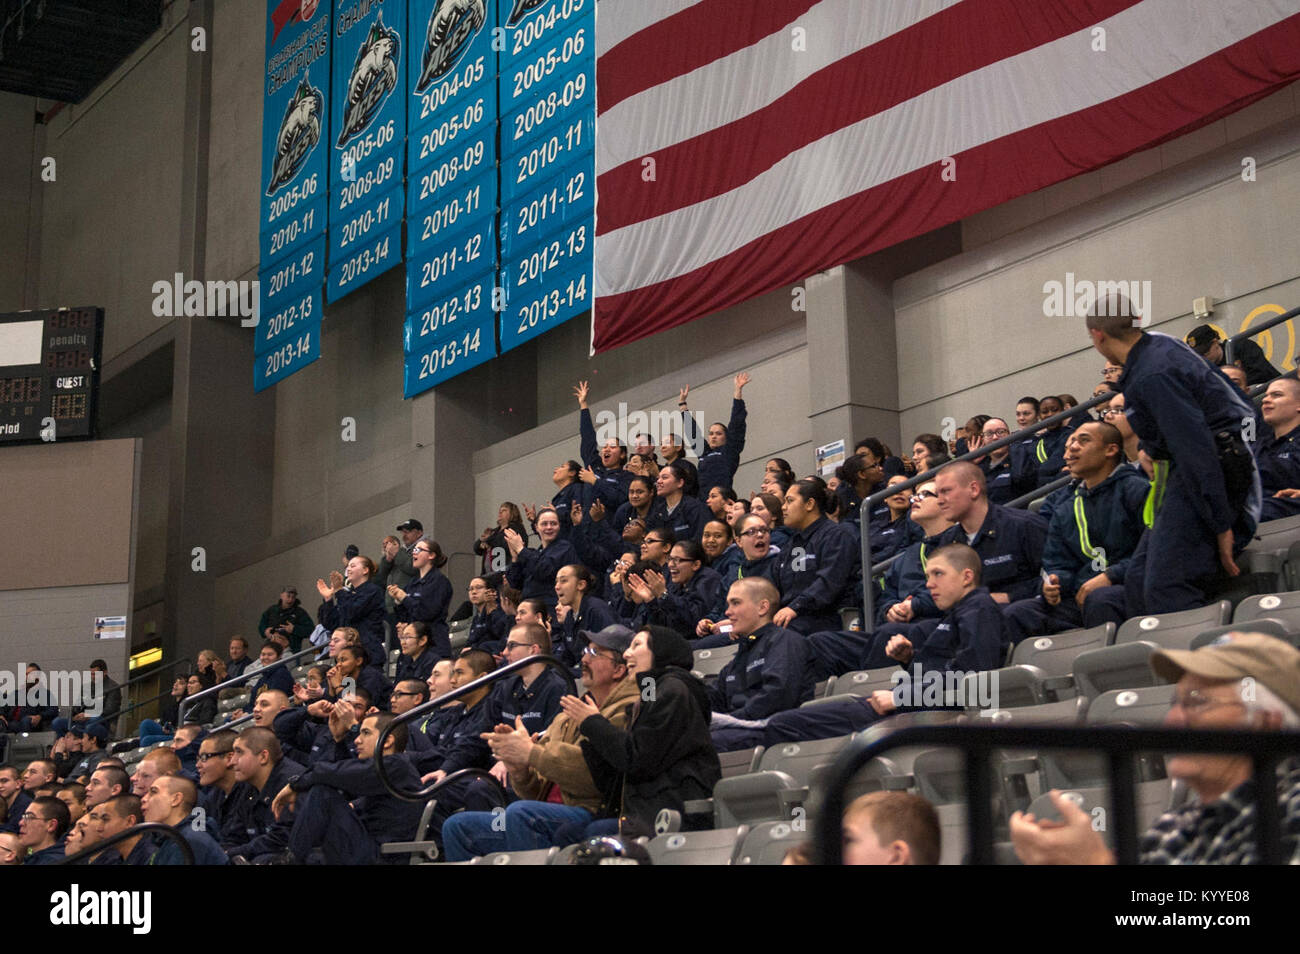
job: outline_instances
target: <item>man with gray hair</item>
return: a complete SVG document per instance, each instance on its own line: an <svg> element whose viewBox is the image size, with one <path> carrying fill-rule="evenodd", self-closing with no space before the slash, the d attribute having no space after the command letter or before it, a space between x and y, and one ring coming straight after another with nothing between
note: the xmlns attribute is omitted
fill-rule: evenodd
<svg viewBox="0 0 1300 954"><path fill-rule="evenodd" d="M1176 684L1174 704L1166 718L1165 726L1202 730L1241 729L1267 731L1300 729L1300 651L1277 637L1255 633L1231 633L1196 651L1160 650L1151 657L1151 667L1162 678ZM1167 757L1168 775L1185 782L1196 796L1190 804L1161 815L1139 841L1139 859L1142 864L1259 864L1255 827L1254 783L1251 758L1239 755L1181 753ZM1092 816L1055 790L1050 796L1064 823L1042 820L1018 811L1011 818L1011 838L1017 854L1026 864L1113 864L1116 860L1092 826ZM1300 758L1292 757L1278 763L1277 780L1282 858L1292 864L1300 863Z"/></svg>

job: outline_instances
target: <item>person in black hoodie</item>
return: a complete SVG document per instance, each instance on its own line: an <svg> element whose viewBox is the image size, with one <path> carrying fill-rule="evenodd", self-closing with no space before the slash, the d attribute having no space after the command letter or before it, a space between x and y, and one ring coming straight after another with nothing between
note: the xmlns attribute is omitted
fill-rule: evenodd
<svg viewBox="0 0 1300 954"><path fill-rule="evenodd" d="M411 548L412 564L416 575L404 588L394 585L388 586L387 591L396 604L395 611L398 623L423 621L428 627L430 646L438 658L451 658L447 616L452 596L452 584L439 569L448 562L438 543L427 538L422 538Z"/></svg>
<svg viewBox="0 0 1300 954"><path fill-rule="evenodd" d="M321 616L322 625L331 631L343 627L354 627L360 635L370 665L378 667L386 660L384 623L386 616L384 590L370 579L376 571L375 564L368 557L357 555L350 558L346 566L348 588L344 588L344 577L336 571L331 572L329 584L320 578L316 582L317 590L325 602Z"/></svg>
<svg viewBox="0 0 1300 954"><path fill-rule="evenodd" d="M589 699L566 696L561 699L561 708L580 725L583 757L598 788L605 793L605 814L617 813L617 818L595 823L587 829L588 834L606 834L616 829L626 835L650 834L656 814L666 807L683 813L685 829L710 828L713 816L685 816L685 801L710 797L721 776L720 764L709 735L710 708L706 686L689 672L694 662L690 646L683 636L668 628L652 625L640 629L624 656L642 692L627 731L615 728Z"/></svg>

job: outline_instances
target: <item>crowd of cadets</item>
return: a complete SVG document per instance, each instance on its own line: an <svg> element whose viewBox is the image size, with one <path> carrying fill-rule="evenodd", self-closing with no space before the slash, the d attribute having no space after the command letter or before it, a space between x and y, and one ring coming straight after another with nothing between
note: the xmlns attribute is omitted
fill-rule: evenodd
<svg viewBox="0 0 1300 954"><path fill-rule="evenodd" d="M505 504L474 546L482 567L456 613L442 551L413 517L383 541L379 565L350 547L343 570L318 581L321 666L295 687L278 655L301 645L314 625L289 586L258 623L265 642L251 727L241 732L185 724L132 780L103 749L103 728L85 731L55 760L0 770L0 831L15 834L32 864L92 845L142 819L173 823L201 857L216 863L375 862L382 843L414 838L421 806L395 798L380 784L370 760L385 758L390 779L409 790L475 768L441 787L430 834L452 861L489 851L572 843L593 832L650 828L656 813L708 795L719 775L717 752L853 732L901 708L894 692L801 709L819 679L894 664L910 671L977 672L1001 666L1010 646L1029 636L1202 605L1261 519L1300 513L1300 385L1248 349L1246 367L1222 367L1222 348L1199 328L1187 345L1107 318L1088 319L1089 336L1107 362L1093 394L1113 397L1085 412L1071 395L1020 398L1010 418L976 415L950 440L922 433L900 457L875 438L862 439L832 480L797 476L783 458L767 460L761 488L746 496L733 488L745 441L747 373L736 375L729 420L696 434L686 388L679 392L684 434L598 442L584 381L577 386L582 459L563 461L552 472L556 491L548 506ZM533 654L555 656L570 673L539 663L391 730L378 754L377 739L395 716ZM874 632L843 628L840 609L863 604L860 532L867 523L875 561L893 560L873 580ZM144 837L105 848L94 863L169 863L177 854L167 843ZM691 675L693 650L735 643L739 650L711 686ZM930 479L861 513L864 499L928 470ZM954 458L1058 416L1026 436L970 462ZM1005 505L1067 475L1036 512ZM448 616L468 620L468 647L451 659ZM400 652L394 681L383 673L387 629L394 626ZM225 668L236 673L247 665L241 638ZM1258 410L1243 389L1266 381ZM902 698L903 708L933 707L934 699ZM583 680L582 698L569 694L568 674ZM685 826L710 824L687 814Z"/></svg>

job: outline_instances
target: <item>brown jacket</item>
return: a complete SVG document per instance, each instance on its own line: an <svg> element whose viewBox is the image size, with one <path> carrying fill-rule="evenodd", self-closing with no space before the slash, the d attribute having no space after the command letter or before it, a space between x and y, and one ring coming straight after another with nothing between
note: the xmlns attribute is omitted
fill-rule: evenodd
<svg viewBox="0 0 1300 954"><path fill-rule="evenodd" d="M511 774L512 787L521 798L535 800L544 799L550 782L559 785L563 804L584 808L596 815L603 803L604 795L595 785L579 744L580 737L579 724L560 711L530 755L527 776L521 779ZM629 676L616 684L600 710L602 716L619 729L627 729L632 711L639 698L637 682Z"/></svg>

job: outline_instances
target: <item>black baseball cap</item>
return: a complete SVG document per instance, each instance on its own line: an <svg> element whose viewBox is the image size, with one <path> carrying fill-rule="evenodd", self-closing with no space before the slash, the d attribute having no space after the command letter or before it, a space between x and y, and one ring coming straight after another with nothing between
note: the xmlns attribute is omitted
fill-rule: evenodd
<svg viewBox="0 0 1300 954"><path fill-rule="evenodd" d="M1189 346L1199 354L1204 355L1214 342L1221 340L1219 334L1208 324L1202 324L1193 329L1187 336L1186 341Z"/></svg>
<svg viewBox="0 0 1300 954"><path fill-rule="evenodd" d="M423 531L423 526L421 522L413 518L409 518L395 528L398 532L412 531Z"/></svg>
<svg viewBox="0 0 1300 954"><path fill-rule="evenodd" d="M623 654L629 647L635 635L632 629L619 624L612 624L600 630L593 632L580 629L579 634L589 642L601 647Z"/></svg>

